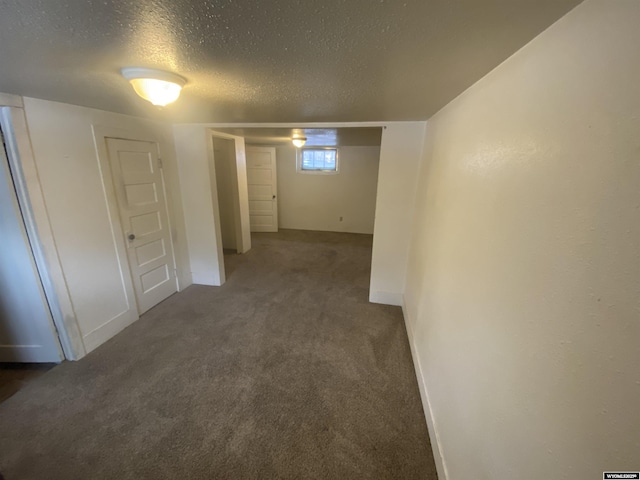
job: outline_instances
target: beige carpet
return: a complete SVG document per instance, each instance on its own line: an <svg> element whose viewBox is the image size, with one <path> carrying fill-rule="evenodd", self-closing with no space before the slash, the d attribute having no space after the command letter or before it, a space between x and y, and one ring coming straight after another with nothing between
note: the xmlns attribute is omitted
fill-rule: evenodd
<svg viewBox="0 0 640 480"><path fill-rule="evenodd" d="M0 404L25 387L26 385L45 373L56 365L48 363L44 364L14 363L0 363Z"/></svg>
<svg viewBox="0 0 640 480"><path fill-rule="evenodd" d="M282 231L277 234L255 234L252 250L245 255L227 257L228 282L222 287L193 286L161 303L129 328L80 361L61 364L34 381L0 405L0 470L7 480L50 479L435 479L436 475L404 325L400 308L367 303L372 236L312 232Z"/></svg>

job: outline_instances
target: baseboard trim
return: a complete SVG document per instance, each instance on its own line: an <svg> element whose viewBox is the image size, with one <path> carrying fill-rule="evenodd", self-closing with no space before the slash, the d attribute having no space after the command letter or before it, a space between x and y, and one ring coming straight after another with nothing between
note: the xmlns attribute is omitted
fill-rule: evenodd
<svg viewBox="0 0 640 480"><path fill-rule="evenodd" d="M133 308L126 312L101 325L83 337L83 342L85 347L86 353L88 353L104 343L133 323L139 319L139 317Z"/></svg>
<svg viewBox="0 0 640 480"><path fill-rule="evenodd" d="M411 319L409 317L408 311L406 307L403 294L401 305L412 356L421 398L428 429L437 472L439 480L449 480L448 472L442 451L441 441L439 436L429 398L425 378L419 357L417 353Z"/></svg>
<svg viewBox="0 0 640 480"><path fill-rule="evenodd" d="M221 286L220 280L210 273L192 272L192 284L200 285L213 286Z"/></svg>
<svg viewBox="0 0 640 480"><path fill-rule="evenodd" d="M369 302L374 303L383 304L397 306L403 306L403 296L401 293L397 293L380 291L371 291L369 297Z"/></svg>
<svg viewBox="0 0 640 480"><path fill-rule="evenodd" d="M56 359L52 358L52 354L49 348L45 348L41 345L0 345L0 362L7 363L21 362L36 363L59 363L64 359L60 350Z"/></svg>

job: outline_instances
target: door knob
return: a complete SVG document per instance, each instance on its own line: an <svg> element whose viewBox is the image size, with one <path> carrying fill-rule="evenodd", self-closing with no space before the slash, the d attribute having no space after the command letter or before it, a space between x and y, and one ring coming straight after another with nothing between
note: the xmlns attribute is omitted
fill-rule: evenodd
<svg viewBox="0 0 640 480"><path fill-rule="evenodd" d="M136 238L134 234L129 234L128 237L129 240L132 241Z"/></svg>
<svg viewBox="0 0 640 480"><path fill-rule="evenodd" d="M275 199L276 197L276 195L274 195L273 194L272 199Z"/></svg>

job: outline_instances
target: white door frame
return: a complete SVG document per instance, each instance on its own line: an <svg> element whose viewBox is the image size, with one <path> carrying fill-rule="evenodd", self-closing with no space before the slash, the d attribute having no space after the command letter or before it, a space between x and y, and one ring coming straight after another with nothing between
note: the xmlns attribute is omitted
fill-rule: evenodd
<svg viewBox="0 0 640 480"><path fill-rule="evenodd" d="M82 336L64 276L47 211L33 154L21 96L0 94L0 124L4 133L9 164L14 180L16 192L38 272L65 358L69 360L75 360L86 354Z"/></svg>
<svg viewBox="0 0 640 480"><path fill-rule="evenodd" d="M0 362L59 362L63 360L63 351L43 285L40 271L35 261L35 252L39 247L36 231L31 229L32 237L27 229L27 220L30 216L29 200L24 189L17 186L22 178L20 165L11 165L5 146L4 130L0 128L0 178L3 201L2 226L9 234L7 241L8 250L3 251L2 268L5 274L11 275L10 279L3 275L3 287L11 292L3 292L18 295L7 299L6 311L9 315L5 326L9 335L6 339L8 343L0 346ZM17 338L11 334L17 334Z"/></svg>
<svg viewBox="0 0 640 480"><path fill-rule="evenodd" d="M239 254L246 253L251 247L251 237L249 221L248 190L246 164L245 142L243 137L228 134L209 129L207 135L207 145L208 163L211 187L217 248L219 261L218 263L220 283L223 284L226 280L220 219L220 211L216 178L213 141L214 137L235 140L235 154L237 178L237 182L233 184L234 195L237 201L234 206L237 250Z"/></svg>

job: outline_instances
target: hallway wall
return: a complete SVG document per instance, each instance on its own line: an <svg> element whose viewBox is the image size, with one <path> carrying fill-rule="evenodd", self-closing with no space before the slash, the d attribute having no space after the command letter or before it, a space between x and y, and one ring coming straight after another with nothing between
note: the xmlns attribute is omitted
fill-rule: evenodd
<svg viewBox="0 0 640 480"><path fill-rule="evenodd" d="M638 471L640 446L640 192L640 61L640 3L632 0L587 0L434 116L428 123L405 295L407 321L426 406L437 456L441 453L440 479L520 480L601 478L603 470Z"/></svg>

